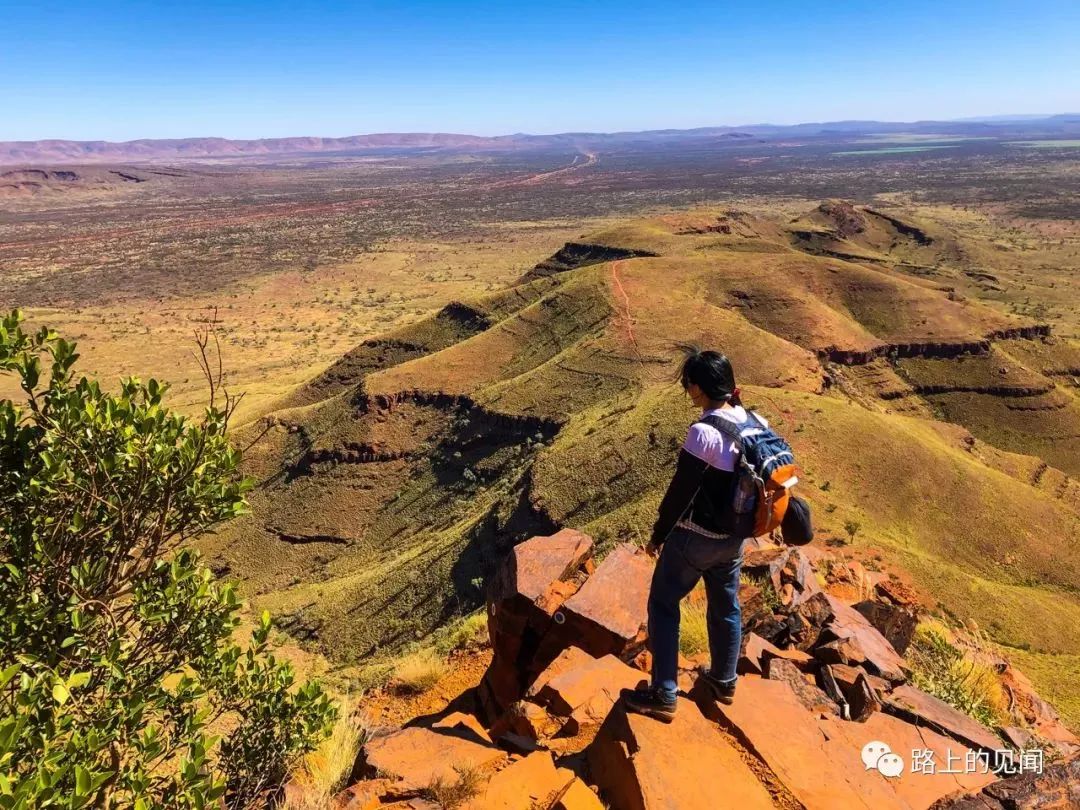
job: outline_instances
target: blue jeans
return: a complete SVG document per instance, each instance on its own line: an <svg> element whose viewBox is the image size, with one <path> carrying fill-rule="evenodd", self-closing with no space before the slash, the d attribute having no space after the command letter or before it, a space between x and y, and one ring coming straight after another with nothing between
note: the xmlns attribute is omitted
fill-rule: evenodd
<svg viewBox="0 0 1080 810"><path fill-rule="evenodd" d="M673 700L677 693L680 611L680 601L704 578L707 600L707 622L712 674L725 683L734 682L741 641L741 612L738 598L739 578L742 561L742 540L709 538L677 527L664 542L653 576L648 603L648 631L653 658L651 682Z"/></svg>

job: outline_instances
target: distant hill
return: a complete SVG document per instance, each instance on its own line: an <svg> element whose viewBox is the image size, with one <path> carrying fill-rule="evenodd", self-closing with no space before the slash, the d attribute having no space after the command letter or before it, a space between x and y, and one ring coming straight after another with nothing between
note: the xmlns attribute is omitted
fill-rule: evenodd
<svg viewBox="0 0 1080 810"><path fill-rule="evenodd" d="M721 139L761 139L890 133L934 134L976 137L1024 137L1065 135L1080 132L1080 116L1067 114L1041 117L1014 116L960 121L885 122L877 121L846 121L776 125L767 124L607 133L575 132L544 135L517 134L498 136L482 136L448 133L376 133L335 138L317 137L297 137L237 140L214 137L171 139L142 139L124 142L64 140L0 141L0 164L121 163L187 159L372 152L391 150L438 150L449 151L545 149L569 145L581 148L618 144L661 143L682 140Z"/></svg>
<svg viewBox="0 0 1080 810"><path fill-rule="evenodd" d="M1080 677L1062 673L1062 662L1080 658L1080 536L1080 401L1072 375L1080 365L1080 344L1052 336L1048 327L965 297L962 253L955 234L902 210L873 208L831 199L792 221L734 210L629 221L573 242L523 275L518 284L480 299L449 305L430 317L366 341L280 404L246 461L263 484L253 498L253 513L202 544L217 568L239 578L289 633L339 660L360 661L398 648L478 605L491 566L515 541L568 526L593 534L603 552L619 540L643 541L693 411L674 382L677 340L722 347L732 358L750 404L759 406L794 444L822 538L843 538L855 525L860 547L909 572L931 605L950 616L978 622L996 642L1027 651L1033 678L1054 687L1065 711L1080 691ZM940 281L928 281L919 271L940 266Z"/></svg>

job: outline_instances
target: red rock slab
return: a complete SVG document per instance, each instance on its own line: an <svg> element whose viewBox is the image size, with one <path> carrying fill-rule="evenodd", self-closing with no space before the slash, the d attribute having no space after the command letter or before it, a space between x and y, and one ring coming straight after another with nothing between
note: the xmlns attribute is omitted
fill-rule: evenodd
<svg viewBox="0 0 1080 810"><path fill-rule="evenodd" d="M994 751L1003 747L1002 740L980 723L941 700L909 685L901 685L882 697L885 710L910 722L929 727L976 749Z"/></svg>
<svg viewBox="0 0 1080 810"><path fill-rule="evenodd" d="M829 668L840 687L845 690L853 689L857 683L860 676L864 676L875 693L880 694L891 690L891 684L884 679L867 673L862 668L841 664L830 664Z"/></svg>
<svg viewBox="0 0 1080 810"><path fill-rule="evenodd" d="M362 772L369 776L380 775L392 780L391 795L399 796L417 793L439 778L451 783L459 777L455 768L493 769L506 762L507 754L499 749L472 741L457 735L420 727L409 727L368 741L362 750Z"/></svg>
<svg viewBox="0 0 1080 810"><path fill-rule="evenodd" d="M801 703L812 712L819 712L837 715L841 712L840 707L820 688L809 681L807 676L798 669L794 663L782 658L773 658L768 662L766 676L771 680L781 681L787 683Z"/></svg>
<svg viewBox="0 0 1080 810"><path fill-rule="evenodd" d="M576 777L556 799L550 810L604 810L604 805L592 790L583 782Z"/></svg>
<svg viewBox="0 0 1080 810"><path fill-rule="evenodd" d="M553 535L534 537L514 547L512 552L514 561L514 579L517 592L534 602L545 596L552 584L568 578L591 558L593 541L590 537L578 531L566 528Z"/></svg>
<svg viewBox="0 0 1080 810"><path fill-rule="evenodd" d="M553 717L542 707L527 700L520 700L511 705L507 711L501 716L491 728L490 736L498 738L507 733L512 733L534 741L546 740L558 732L564 723L563 719Z"/></svg>
<svg viewBox="0 0 1080 810"><path fill-rule="evenodd" d="M728 728L748 749L771 769L778 779L807 810L911 810L910 806L899 797L880 773L852 767L846 762L850 741L828 738L816 716L804 708L786 683L747 676L740 679L734 704L726 705L702 699L701 706L706 715Z"/></svg>
<svg viewBox="0 0 1080 810"><path fill-rule="evenodd" d="M1038 737L1052 742L1065 752L1080 750L1080 740L1061 721L1056 711L1039 696L1031 682L1024 673L1007 663L1003 673L1003 684L1013 697L1016 705L1013 713L1025 720Z"/></svg>
<svg viewBox="0 0 1080 810"><path fill-rule="evenodd" d="M381 796L387 792L390 786L389 780L384 779L362 780L335 795L331 802L331 810L375 810L381 806ZM303 806L299 801L296 806ZM290 806L287 800L285 806Z"/></svg>
<svg viewBox="0 0 1080 810"><path fill-rule="evenodd" d="M976 791L996 781L994 774L981 772L952 774L943 772L949 765L951 753L953 770L964 770L970 749L927 728L917 727L887 714L873 713L862 723L851 723L832 718L821 719L820 726L832 743L832 749L838 762L846 768L856 770L866 768L861 758L863 746L872 741L883 741L905 760L905 768L901 776L887 779L888 785L902 801L912 808L927 808L934 802L959 790ZM935 773L912 772L912 751L932 750Z"/></svg>
<svg viewBox="0 0 1080 810"><path fill-rule="evenodd" d="M743 652L739 660L739 671L754 674L763 674L769 658L781 658L791 661L801 668L808 667L814 660L811 655L795 648L779 648L757 634L752 632L747 634Z"/></svg>
<svg viewBox="0 0 1080 810"><path fill-rule="evenodd" d="M545 672L529 690L528 697L554 715L567 718L564 733L576 735L584 728L601 724L619 698L621 690L634 688L642 679L642 673L609 654L597 659L571 647L549 667L554 673Z"/></svg>
<svg viewBox="0 0 1080 810"><path fill-rule="evenodd" d="M742 759L739 753L701 713L693 702L680 697L674 721L669 724L624 711L621 707L612 712L587 752L592 774L611 807L621 810L690 810L725 807L747 810L765 810L774 806L769 793Z"/></svg>
<svg viewBox="0 0 1080 810"><path fill-rule="evenodd" d="M644 643L648 595L654 564L651 558L627 544L620 544L604 559L581 588L565 602L554 618L557 624L562 613L566 621L562 627L567 637L591 654L598 657L610 653L619 656ZM557 635L557 628L550 628L549 636Z"/></svg>
<svg viewBox="0 0 1080 810"><path fill-rule="evenodd" d="M827 627L827 632L837 639L850 642L858 647L866 661L877 673L891 681L901 681L905 679L907 666L903 659L881 633L861 614L853 608L833 596L826 594L833 616Z"/></svg>
<svg viewBox="0 0 1080 810"><path fill-rule="evenodd" d="M1056 763L1044 767L1043 773L1028 772L1007 778L987 786L977 795L952 797L933 805L933 810L1073 810L1080 807L1080 757Z"/></svg>
<svg viewBox="0 0 1080 810"><path fill-rule="evenodd" d="M556 768L551 753L546 751L537 751L509 765L494 775L481 792L463 805L466 810L533 810L538 807L548 808L554 800L576 777L568 769Z"/></svg>
<svg viewBox="0 0 1080 810"><path fill-rule="evenodd" d="M491 744L492 741L487 731L475 716L461 712L453 712L433 723L431 727L437 730L444 730L461 733L471 739L482 744Z"/></svg>
<svg viewBox="0 0 1080 810"><path fill-rule="evenodd" d="M791 553L791 549L783 546L771 546L757 550L744 548L743 555L742 571L751 577L770 581L776 592L779 592L782 586L781 574Z"/></svg>

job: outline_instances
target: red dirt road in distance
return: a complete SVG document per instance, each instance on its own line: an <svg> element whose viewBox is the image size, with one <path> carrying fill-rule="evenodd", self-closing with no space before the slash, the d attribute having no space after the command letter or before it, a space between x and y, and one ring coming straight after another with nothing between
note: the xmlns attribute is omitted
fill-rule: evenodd
<svg viewBox="0 0 1080 810"><path fill-rule="evenodd" d="M501 188L506 187L535 185L550 179L572 173L597 164L599 157L597 152L583 152L575 156L571 164L560 168L515 179L502 181L490 184L489 188ZM581 157L586 158L582 163Z"/></svg>

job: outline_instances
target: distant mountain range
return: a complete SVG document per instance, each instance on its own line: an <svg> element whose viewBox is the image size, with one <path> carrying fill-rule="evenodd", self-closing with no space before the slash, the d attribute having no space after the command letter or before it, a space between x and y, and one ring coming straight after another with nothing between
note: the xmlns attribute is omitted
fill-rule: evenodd
<svg viewBox="0 0 1080 810"><path fill-rule="evenodd" d="M122 142L60 140L0 141L0 164L112 163L154 162L190 159L343 153L352 154L393 150L427 151L524 150L572 146L580 148L704 139L845 137L878 133L901 133L979 136L1061 135L1080 131L1080 113L1043 116L1004 116L953 121L886 122L857 120L789 125L761 125L605 133L580 132L545 135L516 134L500 136L481 136L447 133L380 133L335 138L299 137L237 140L215 137L200 137L176 139L144 139Z"/></svg>

